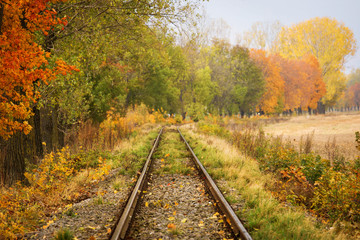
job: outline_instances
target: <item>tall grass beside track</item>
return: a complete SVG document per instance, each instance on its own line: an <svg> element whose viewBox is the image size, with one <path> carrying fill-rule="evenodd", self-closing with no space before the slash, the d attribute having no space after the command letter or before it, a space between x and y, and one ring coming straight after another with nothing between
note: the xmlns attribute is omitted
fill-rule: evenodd
<svg viewBox="0 0 360 240"><path fill-rule="evenodd" d="M9 188L0 188L0 239L21 239L24 234L28 232L33 231L40 227L46 228L56 220L45 217L60 211L73 203L92 197L91 188L93 188L114 168L117 172L114 181L111 183L114 189L119 189L128 187L131 183L124 180L131 179L135 182L137 174L141 169L159 131L159 126L150 125L145 125L133 132L129 139L124 139L111 151L99 149L97 150L82 150L72 155L68 147L53 153L47 154L40 164L31 168L25 175L30 183L27 185L19 183Z"/></svg>
<svg viewBox="0 0 360 240"><path fill-rule="evenodd" d="M274 198L266 188L270 185L274 184L274 177L270 174L265 174L260 171L258 162L250 157L247 157L239 151L236 147L232 146L225 140L218 137L200 134L191 126L184 126L181 129L189 143L211 176L217 181L225 180L225 184L224 188L231 188L235 190L231 195L242 196L239 198L231 197L229 193L225 193L225 197L231 199L233 204L241 204L243 209L237 211L238 216L243 222L245 226L254 239L346 239L346 236L340 233L336 235L331 231L327 229L314 219L307 216L303 209L293 206L286 206Z"/></svg>

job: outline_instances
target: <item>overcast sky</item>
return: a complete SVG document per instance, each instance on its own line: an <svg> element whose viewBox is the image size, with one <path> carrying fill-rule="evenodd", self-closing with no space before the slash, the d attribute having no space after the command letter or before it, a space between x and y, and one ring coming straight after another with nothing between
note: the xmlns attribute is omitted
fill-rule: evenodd
<svg viewBox="0 0 360 240"><path fill-rule="evenodd" d="M236 34L249 30L252 24L256 22L273 22L277 20L284 25L291 25L316 17L327 17L334 18L343 23L354 32L355 39L357 40L357 52L355 56L350 58L346 66L346 72L350 72L352 68L360 68L360 0L210 0L204 4L208 17L215 19L223 19L229 24L232 30L232 38L235 39Z"/></svg>

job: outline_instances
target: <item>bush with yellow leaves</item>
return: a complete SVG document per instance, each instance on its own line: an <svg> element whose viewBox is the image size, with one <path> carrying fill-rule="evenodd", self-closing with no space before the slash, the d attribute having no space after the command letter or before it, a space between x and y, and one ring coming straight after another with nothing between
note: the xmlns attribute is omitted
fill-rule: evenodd
<svg viewBox="0 0 360 240"><path fill-rule="evenodd" d="M83 191L80 185L76 186L69 191L68 187L76 172L75 167L76 161L71 158L69 148L65 147L57 152L47 154L38 166L32 170L25 173L28 184L24 185L19 182L9 188L4 188L0 189L0 239L14 239L26 232L33 230L43 223L42 220L46 213L53 211L61 206L65 205L72 197L79 197L79 192ZM111 166L105 162L103 158L99 158L99 163L97 168L92 170L84 181L92 181L101 179L105 175L109 173ZM81 169L77 171L86 171Z"/></svg>

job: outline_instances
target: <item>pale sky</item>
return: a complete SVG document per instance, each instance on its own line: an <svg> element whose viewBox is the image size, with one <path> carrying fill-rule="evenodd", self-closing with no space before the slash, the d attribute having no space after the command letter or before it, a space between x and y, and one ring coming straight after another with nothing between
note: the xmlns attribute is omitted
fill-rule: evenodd
<svg viewBox="0 0 360 240"><path fill-rule="evenodd" d="M352 68L360 68L360 0L210 0L204 4L208 17L214 19L223 19L230 25L232 32L232 38L235 38L236 34L248 31L254 22L272 22L279 20L281 24L289 26L315 17L327 17L334 18L352 30L357 41L357 52L355 56L350 58L346 66L346 72L350 72Z"/></svg>

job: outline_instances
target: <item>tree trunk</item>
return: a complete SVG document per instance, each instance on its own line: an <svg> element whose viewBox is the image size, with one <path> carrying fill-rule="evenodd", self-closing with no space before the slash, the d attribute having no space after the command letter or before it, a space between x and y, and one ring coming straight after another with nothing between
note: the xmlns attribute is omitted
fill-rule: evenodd
<svg viewBox="0 0 360 240"><path fill-rule="evenodd" d="M51 115L52 123L51 136L52 146L52 150L55 151L59 148L59 144L58 123L58 113L57 111L58 107L54 107L54 109L52 109Z"/></svg>
<svg viewBox="0 0 360 240"><path fill-rule="evenodd" d="M321 101L320 99L317 104L317 113L320 114L325 114L325 106Z"/></svg>
<svg viewBox="0 0 360 240"><path fill-rule="evenodd" d="M246 113L242 110L240 110L241 119L242 118L244 118L245 114Z"/></svg>
<svg viewBox="0 0 360 240"><path fill-rule="evenodd" d="M8 140L6 141L1 140L2 144L1 145L0 155L1 175L1 183L9 186L13 184L17 181L22 181L26 178L24 176L25 168L25 164L23 144L22 143L23 133L17 133Z"/></svg>
<svg viewBox="0 0 360 240"><path fill-rule="evenodd" d="M4 6L1 2L0 4L0 35L2 35L2 26L3 16L4 10Z"/></svg>
<svg viewBox="0 0 360 240"><path fill-rule="evenodd" d="M43 147L42 143L41 126L41 121L40 110L35 106L33 107L34 117L34 125L35 141L36 155L37 157L42 158L44 155Z"/></svg>
<svg viewBox="0 0 360 240"><path fill-rule="evenodd" d="M309 115L312 115L312 110L309 106L308 108L308 111Z"/></svg>

